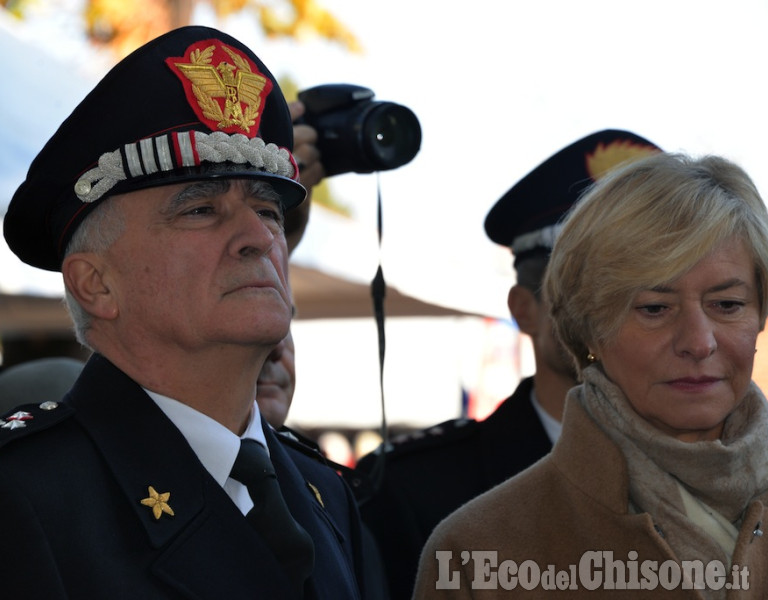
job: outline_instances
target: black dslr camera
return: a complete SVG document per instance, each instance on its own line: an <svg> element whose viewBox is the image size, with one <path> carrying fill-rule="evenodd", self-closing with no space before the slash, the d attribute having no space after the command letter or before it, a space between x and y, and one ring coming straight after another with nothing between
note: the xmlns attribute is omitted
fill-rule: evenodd
<svg viewBox="0 0 768 600"><path fill-rule="evenodd" d="M298 97L307 109L301 121L315 128L318 133L318 145L327 177L347 172L366 173L397 168L411 161L419 150L421 142L421 128L416 116L409 108L390 102L373 101L374 92L368 88L349 84L325 84L299 92Z"/></svg>

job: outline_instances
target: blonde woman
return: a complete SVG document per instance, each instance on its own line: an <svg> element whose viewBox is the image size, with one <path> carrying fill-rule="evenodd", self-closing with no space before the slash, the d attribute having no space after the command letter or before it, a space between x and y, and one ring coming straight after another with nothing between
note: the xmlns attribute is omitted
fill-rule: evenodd
<svg viewBox="0 0 768 600"><path fill-rule="evenodd" d="M764 396L751 381L757 335L765 325L768 293L768 213L752 181L739 167L721 158L659 154L621 168L596 184L572 210L554 247L545 281L545 293L558 336L573 357L583 383L569 391L561 438L548 457L455 512L436 528L422 556L415 598L547 598L557 589L571 598L764 598L768 593L768 537L762 534L768 522L768 413Z"/></svg>

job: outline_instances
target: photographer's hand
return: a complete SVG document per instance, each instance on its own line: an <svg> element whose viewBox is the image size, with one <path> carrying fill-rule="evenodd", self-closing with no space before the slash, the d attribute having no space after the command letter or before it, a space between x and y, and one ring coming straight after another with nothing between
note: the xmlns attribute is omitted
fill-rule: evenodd
<svg viewBox="0 0 768 600"><path fill-rule="evenodd" d="M289 251L293 251L302 238L308 222L311 202L312 187L320 182L326 174L320 159L320 154L315 144L317 140L317 131L312 127L305 124L295 124L293 128L294 136L294 156L300 168L300 183L306 187L308 192L307 199L298 207L288 213L285 225L285 233ZM303 103L299 101L289 102L289 109L292 121L294 121L303 115L305 110Z"/></svg>
<svg viewBox="0 0 768 600"><path fill-rule="evenodd" d="M309 191L325 177L325 172L322 164L319 150L316 146L317 138L317 132L312 126L304 124L294 124L293 130L294 136L294 155L300 168L300 181ZM299 101L289 103L291 118L294 122L304 114L305 110L303 103Z"/></svg>

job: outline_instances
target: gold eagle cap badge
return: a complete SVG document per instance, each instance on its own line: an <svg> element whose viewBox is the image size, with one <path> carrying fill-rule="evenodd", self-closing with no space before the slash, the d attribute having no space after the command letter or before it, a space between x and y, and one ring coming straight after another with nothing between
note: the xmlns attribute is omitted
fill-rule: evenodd
<svg viewBox="0 0 768 600"><path fill-rule="evenodd" d="M628 140L616 140L607 144L602 142L596 147L594 151L586 156L586 170L594 182L622 163L634 161L651 155L660 152L659 148L649 144L643 144Z"/></svg>
<svg viewBox="0 0 768 600"><path fill-rule="evenodd" d="M255 63L242 52L215 39L199 41L186 49L185 57L166 58L166 63L181 80L189 103L200 120L213 131L220 130L228 134L241 133L251 138L257 135L265 101L273 86L272 81L261 73Z"/></svg>

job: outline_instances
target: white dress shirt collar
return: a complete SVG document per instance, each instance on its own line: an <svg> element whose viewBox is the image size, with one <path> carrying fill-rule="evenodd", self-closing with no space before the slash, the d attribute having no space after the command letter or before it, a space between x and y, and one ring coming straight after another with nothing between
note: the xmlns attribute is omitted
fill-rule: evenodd
<svg viewBox="0 0 768 600"><path fill-rule="evenodd" d="M562 423L547 413L539 403L534 389L532 389L530 396L531 402L552 445L556 443L560 436L562 429Z"/></svg>
<svg viewBox="0 0 768 600"><path fill-rule="evenodd" d="M240 448L240 438L226 427L204 414L176 400L151 391L145 390L150 397L181 432L205 468L220 485L224 488ZM257 403L254 401L250 420L242 438L251 438L261 443L268 450L265 434L261 426L260 412Z"/></svg>

